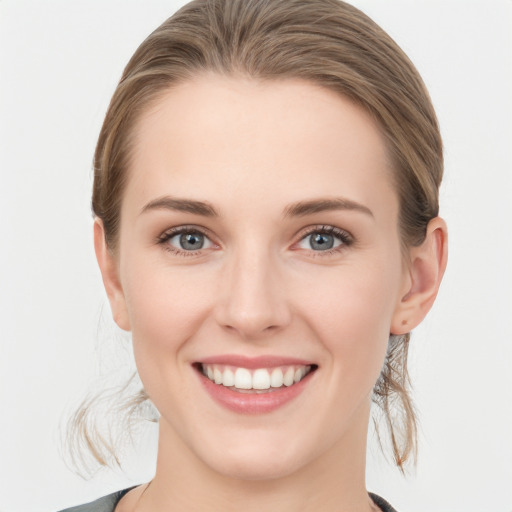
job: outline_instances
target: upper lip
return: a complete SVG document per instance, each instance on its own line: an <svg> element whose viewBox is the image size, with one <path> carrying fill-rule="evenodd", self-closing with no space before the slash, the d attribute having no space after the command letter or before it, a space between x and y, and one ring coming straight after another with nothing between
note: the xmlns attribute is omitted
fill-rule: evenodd
<svg viewBox="0 0 512 512"><path fill-rule="evenodd" d="M200 364L213 364L226 365L250 369L267 368L271 368L281 366L302 365L306 366L315 364L313 362L302 359L283 356L264 355L256 357L250 357L239 355L227 354L208 357L196 362Z"/></svg>

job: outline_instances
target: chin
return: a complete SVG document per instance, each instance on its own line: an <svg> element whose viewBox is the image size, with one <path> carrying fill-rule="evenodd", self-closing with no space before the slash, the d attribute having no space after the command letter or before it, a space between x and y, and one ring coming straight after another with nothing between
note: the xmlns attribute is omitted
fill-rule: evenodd
<svg viewBox="0 0 512 512"><path fill-rule="evenodd" d="M204 453L202 459L212 470L226 477L239 480L256 481L273 480L286 477L296 472L307 463L301 455L301 446L305 449L304 442L298 443L296 439L292 442L282 439L282 436L271 436L271 439L265 439L264 433L259 436L256 434L245 439L241 439L236 442L225 444L222 453ZM253 441L258 438L258 442Z"/></svg>
<svg viewBox="0 0 512 512"><path fill-rule="evenodd" d="M246 456L242 457L227 458L219 465L211 469L226 477L238 480L251 481L269 481L284 478L296 472L300 467L297 461L290 461L283 458L276 460L275 457L266 456L262 457L260 453L258 457L250 457Z"/></svg>

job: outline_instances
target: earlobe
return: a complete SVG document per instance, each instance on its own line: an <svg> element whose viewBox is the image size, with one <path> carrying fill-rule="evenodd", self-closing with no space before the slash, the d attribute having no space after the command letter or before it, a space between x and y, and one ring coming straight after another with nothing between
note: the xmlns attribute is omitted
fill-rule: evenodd
<svg viewBox="0 0 512 512"><path fill-rule="evenodd" d="M429 222L425 239L421 245L410 249L410 262L408 266L407 287L395 309L390 332L398 335L408 333L421 322L431 308L437 295L447 262L447 227L443 219L436 217Z"/></svg>
<svg viewBox="0 0 512 512"><path fill-rule="evenodd" d="M123 290L119 279L118 270L118 264L114 256L108 247L105 238L104 228L101 219L96 218L94 224L94 245L96 257L101 273L103 282L110 304L114 321L122 329L126 331L130 331L130 322Z"/></svg>

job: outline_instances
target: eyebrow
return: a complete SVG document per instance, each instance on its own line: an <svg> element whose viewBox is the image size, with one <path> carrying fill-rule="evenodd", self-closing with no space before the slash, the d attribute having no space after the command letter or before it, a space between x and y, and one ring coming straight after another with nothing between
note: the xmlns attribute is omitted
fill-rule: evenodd
<svg viewBox="0 0 512 512"><path fill-rule="evenodd" d="M284 217L299 217L327 211L340 210L348 210L357 211L373 217L372 211L364 205L345 198L322 198L297 202L287 206L284 210ZM146 204L141 210L141 214L153 210L169 210L189 213L209 217L218 217L219 215L213 206L207 202L189 199L181 199L168 196L164 196L155 199Z"/></svg>
<svg viewBox="0 0 512 512"><path fill-rule="evenodd" d="M207 202L188 199L180 199L168 196L165 196L155 199L146 204L141 210L141 214L153 210L168 210L191 213L194 214L209 217L217 217L218 215L217 211Z"/></svg>
<svg viewBox="0 0 512 512"><path fill-rule="evenodd" d="M360 212L373 217L372 211L367 207L354 201L344 198L322 198L318 199L297 202L290 205L285 208L284 213L284 217L299 217L327 211L340 210L350 210Z"/></svg>

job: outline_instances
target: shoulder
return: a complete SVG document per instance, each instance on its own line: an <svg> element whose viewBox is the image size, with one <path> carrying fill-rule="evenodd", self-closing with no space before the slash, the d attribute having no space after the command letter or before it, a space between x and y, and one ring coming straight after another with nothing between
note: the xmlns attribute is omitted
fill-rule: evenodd
<svg viewBox="0 0 512 512"><path fill-rule="evenodd" d="M386 500L379 496L373 493L369 493L370 496L374 503L380 508L382 512L397 512Z"/></svg>
<svg viewBox="0 0 512 512"><path fill-rule="evenodd" d="M76 506L59 511L62 512L114 512L114 509L121 499L131 488L129 488L124 490L118 491L108 495L100 498L92 502L81 505Z"/></svg>

